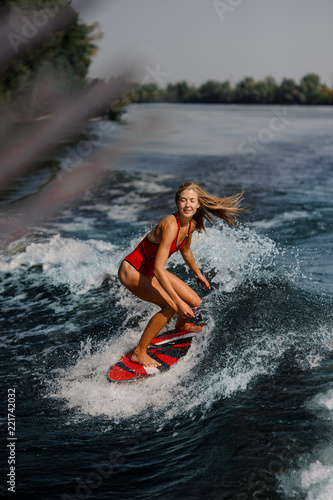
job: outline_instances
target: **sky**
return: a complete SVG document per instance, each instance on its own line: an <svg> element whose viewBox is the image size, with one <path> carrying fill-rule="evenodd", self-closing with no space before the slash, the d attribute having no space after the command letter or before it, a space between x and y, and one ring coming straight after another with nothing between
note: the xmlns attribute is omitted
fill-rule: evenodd
<svg viewBox="0 0 333 500"><path fill-rule="evenodd" d="M332 49L333 45L333 0L327 0L95 0L91 2L76 0L73 5L85 23L99 22L104 36L98 43L100 49L91 66L89 76L93 78L109 78L121 64L137 75L135 80L141 83L155 82L161 87L184 80L197 86L210 79L221 81L229 80L233 85L248 75L260 80L271 74L279 83L284 78L293 78L297 82L307 73L317 73L329 87L333 87Z"/></svg>

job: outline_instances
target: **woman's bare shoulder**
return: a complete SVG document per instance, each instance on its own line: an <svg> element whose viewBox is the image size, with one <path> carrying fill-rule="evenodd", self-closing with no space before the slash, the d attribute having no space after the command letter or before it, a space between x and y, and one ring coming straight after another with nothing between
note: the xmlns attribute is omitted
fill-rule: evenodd
<svg viewBox="0 0 333 500"><path fill-rule="evenodd" d="M175 225L177 228L178 226L177 221L175 216L172 214L168 215L160 222L164 222L168 224Z"/></svg>
<svg viewBox="0 0 333 500"><path fill-rule="evenodd" d="M178 225L175 217L171 214L162 219L158 225L161 231L165 231L165 230L174 232L176 230L177 232L178 226Z"/></svg>
<svg viewBox="0 0 333 500"><path fill-rule="evenodd" d="M176 235L178 227L177 221L173 215L168 215L163 219L159 222L157 224L149 234L148 237L152 242L156 243L160 243L163 234L164 236L169 236L174 238Z"/></svg>

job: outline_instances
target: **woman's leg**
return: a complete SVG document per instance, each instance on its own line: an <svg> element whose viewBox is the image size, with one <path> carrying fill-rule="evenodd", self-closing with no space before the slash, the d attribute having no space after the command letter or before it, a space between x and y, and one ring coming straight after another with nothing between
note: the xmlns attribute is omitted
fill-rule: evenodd
<svg viewBox="0 0 333 500"><path fill-rule="evenodd" d="M141 274L135 269L128 262L124 261L119 270L119 278L122 284L130 291L139 298L145 301L153 303L159 306L162 309L154 315L148 323L143 333L138 345L132 358L133 360L146 366L159 366L160 364L150 357L147 353L147 349L151 341L173 317L177 311L177 307L170 297L159 283L155 277L150 278ZM182 300L189 304L191 308L197 308L201 303L201 299L193 290L180 279L171 273L167 271L171 283L175 290ZM176 325L176 330L189 331L201 331L202 327L193 325L187 323L187 318L182 317L179 313Z"/></svg>
<svg viewBox="0 0 333 500"><path fill-rule="evenodd" d="M193 290L179 278L171 273L167 271L169 279L173 287L182 300L188 304L192 309L199 307L202 301L201 300L197 293ZM186 322L189 321L178 312L178 316L175 328L179 331L198 332L202 330L201 326Z"/></svg>
<svg viewBox="0 0 333 500"><path fill-rule="evenodd" d="M124 261L119 270L119 278L122 284L130 291L139 298L145 301L153 303L159 306L162 309L154 315L148 323L143 333L139 343L132 358L136 362L143 364L145 366L157 366L161 365L147 354L147 349L151 341L162 329L175 314L178 309L170 297L161 286L158 282L156 278L149 278L141 274L128 263Z"/></svg>

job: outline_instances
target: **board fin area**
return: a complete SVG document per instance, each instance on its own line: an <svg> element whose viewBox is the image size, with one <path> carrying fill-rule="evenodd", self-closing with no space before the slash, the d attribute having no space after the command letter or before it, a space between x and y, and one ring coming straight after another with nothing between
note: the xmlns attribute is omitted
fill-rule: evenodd
<svg viewBox="0 0 333 500"><path fill-rule="evenodd" d="M179 332L172 330L157 336L152 341L147 350L148 355L159 362L162 365L158 367L148 367L132 361L133 350L124 355L108 372L107 377L110 382L127 382L149 377L168 370L184 356L186 355L192 343L193 338L202 332Z"/></svg>

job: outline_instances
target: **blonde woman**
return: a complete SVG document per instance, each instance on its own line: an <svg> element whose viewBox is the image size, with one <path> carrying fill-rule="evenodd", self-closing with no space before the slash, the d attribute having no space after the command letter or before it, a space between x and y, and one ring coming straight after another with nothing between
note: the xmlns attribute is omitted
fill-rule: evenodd
<svg viewBox="0 0 333 500"><path fill-rule="evenodd" d="M194 309L201 304L201 300L197 293L180 279L165 269L166 262L170 255L179 250L185 262L193 272L198 285L209 291L210 285L197 266L191 248L192 235L195 230L201 232L204 228L204 220L213 221L213 216L223 219L231 225L235 225L235 219L244 209L239 207L242 194L227 198L218 198L206 192L196 182L186 182L179 187L175 197L177 212L167 216L156 225L139 244L134 251L123 260L119 269L119 278L122 284L132 293L143 300L157 305L161 308L149 321L136 348L132 357L132 361L147 366L159 366L161 365L147 354L147 349L151 341L177 312L176 331L200 331L202 327L194 325L188 321L195 318Z"/></svg>

